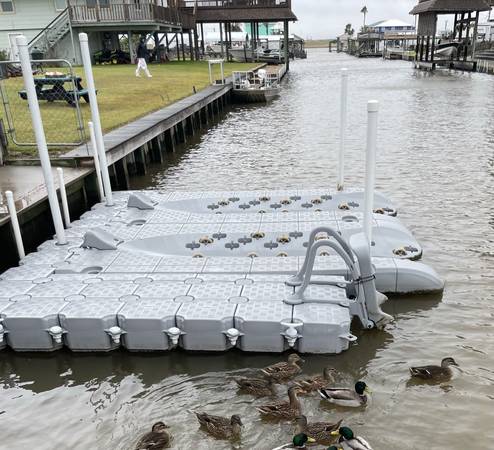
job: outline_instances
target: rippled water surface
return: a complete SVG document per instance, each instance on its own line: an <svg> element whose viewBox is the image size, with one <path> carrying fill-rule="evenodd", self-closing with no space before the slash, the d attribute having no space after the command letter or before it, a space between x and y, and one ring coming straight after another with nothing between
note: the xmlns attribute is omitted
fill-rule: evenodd
<svg viewBox="0 0 494 450"><path fill-rule="evenodd" d="M417 449L494 449L494 77L485 75L456 73L423 74L414 71L407 62L356 59L319 50L310 52L308 60L295 62L280 99L265 107L236 107L205 134L174 156L167 166L152 169L146 178L133 180L136 188L157 188L175 190L215 190L335 186L335 160L338 143L339 68L350 68L350 110L346 184L359 187L363 182L366 100L375 98L381 102L377 188L389 194L400 208L400 216L424 246L424 261L433 266L448 281L443 296L399 298L389 301L385 309L397 318L388 330L359 333L359 344L340 356L308 356L305 371L313 374L329 364L337 368L348 383L363 378L374 391L372 404L365 410L346 411L321 404L315 397L302 400L308 417L331 421L341 417L378 450ZM118 352L107 355L21 355L3 351L0 357L0 447L8 449L132 449L138 436L159 419L172 426L175 449L231 449L231 444L209 439L199 428L189 410L202 410L223 415L240 414L246 425L241 448L267 450L287 441L294 428L289 424L275 425L261 422L254 407L264 401L238 395L232 379L279 360L279 356L230 353L222 355L195 355L180 353L141 355ZM410 383L407 366L424 362L438 362L443 356L454 356L464 372L451 382L437 385Z"/></svg>

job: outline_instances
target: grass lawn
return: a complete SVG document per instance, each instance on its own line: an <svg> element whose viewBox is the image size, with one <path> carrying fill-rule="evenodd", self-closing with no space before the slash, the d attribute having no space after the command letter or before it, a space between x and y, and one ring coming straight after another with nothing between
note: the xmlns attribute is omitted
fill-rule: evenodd
<svg viewBox="0 0 494 450"><path fill-rule="evenodd" d="M115 65L97 66L93 68L96 87L98 91L98 101L103 129L106 132L166 106L192 94L194 86L198 92L209 85L208 62L185 62L173 62L157 65L149 65L153 78L147 78L142 72L140 78L135 78L135 65ZM40 105L47 141L55 143L78 142L82 137L78 125L76 109L61 100L51 103L41 100ZM23 89L22 78L11 78L3 82L4 99L8 99L17 142L35 142L27 102L19 97L18 92ZM9 149L11 157L18 157L36 155L36 149L32 147L24 147L15 145L9 135ZM232 71L250 69L258 64L225 63L225 76L230 76ZM81 99L81 111L85 128L84 136L88 136L87 123L91 118L89 105ZM75 74L81 77L83 86L86 87L82 67L75 67ZM67 149L58 145L50 148L52 152L58 153ZM0 115L7 130L5 108L2 108ZM220 78L219 66L214 66L216 78Z"/></svg>
<svg viewBox="0 0 494 450"><path fill-rule="evenodd" d="M305 47L308 48L327 48L329 47L329 43L331 42L335 43L335 40L326 39L324 40L309 40L305 41Z"/></svg>

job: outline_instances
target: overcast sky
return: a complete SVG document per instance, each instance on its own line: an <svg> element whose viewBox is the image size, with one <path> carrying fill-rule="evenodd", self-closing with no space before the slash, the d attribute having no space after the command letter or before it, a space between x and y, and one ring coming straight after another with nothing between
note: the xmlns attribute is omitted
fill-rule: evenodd
<svg viewBox="0 0 494 450"><path fill-rule="evenodd" d="M415 0L292 0L292 7L299 21L292 25L292 31L306 38L320 39L327 38L333 38L343 33L346 24L351 23L357 32L363 24L363 15L359 12L365 4L368 9L367 24L386 19L400 19L414 25L414 17L407 13L419 2ZM448 18L444 17L439 23L440 29L444 29L445 22ZM449 27L452 28L452 21L449 17Z"/></svg>

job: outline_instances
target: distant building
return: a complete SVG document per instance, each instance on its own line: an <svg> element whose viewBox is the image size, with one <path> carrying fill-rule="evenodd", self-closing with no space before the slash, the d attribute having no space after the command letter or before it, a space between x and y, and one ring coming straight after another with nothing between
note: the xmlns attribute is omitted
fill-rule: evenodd
<svg viewBox="0 0 494 450"><path fill-rule="evenodd" d="M494 20L491 21L483 23L479 23L478 26L477 31L478 29L477 40L480 41L494 41Z"/></svg>
<svg viewBox="0 0 494 450"><path fill-rule="evenodd" d="M368 26L368 28L375 32L380 33L405 34L415 34L415 26L402 21L397 19L390 19L374 23Z"/></svg>

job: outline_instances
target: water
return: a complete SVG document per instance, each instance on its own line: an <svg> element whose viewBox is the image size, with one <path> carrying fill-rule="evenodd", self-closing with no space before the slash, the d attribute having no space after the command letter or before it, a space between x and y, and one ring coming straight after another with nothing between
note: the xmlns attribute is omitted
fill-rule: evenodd
<svg viewBox="0 0 494 450"><path fill-rule="evenodd" d="M168 166L153 169L148 177L134 180L135 187L195 190L335 186L335 158L338 142L339 68L350 68L350 110L347 164L347 185L363 185L366 100L375 98L381 102L377 188L389 194L400 208L400 216L424 246L424 261L437 269L447 282L443 296L399 298L389 302L385 309L396 317L396 323L385 331L359 332L359 345L339 356L308 356L305 372L314 374L327 364L337 368L348 383L364 378L374 392L372 404L365 410L347 411L321 404L315 397L303 400L308 417L331 421L341 417L378 449L494 449L494 393L494 77L485 75L456 73L425 74L414 72L408 62L360 60L319 50L310 52L308 60L295 62L281 99L268 106L233 108L220 123L175 156ZM238 395L232 379L279 360L279 356L230 353L223 355L194 355L181 353L140 355L118 352L107 355L72 355L66 351L55 355L23 355L3 351L0 361L0 401L1 447L11 449L129 449L154 422L161 419L172 426L176 449L231 449L231 444L210 439L200 430L189 410L202 410L223 415L240 414L245 424L242 448L266 450L288 441L293 425L262 423L253 407L264 401ZM408 365L440 361L444 356L454 356L464 372L451 382L435 385L409 382Z"/></svg>

